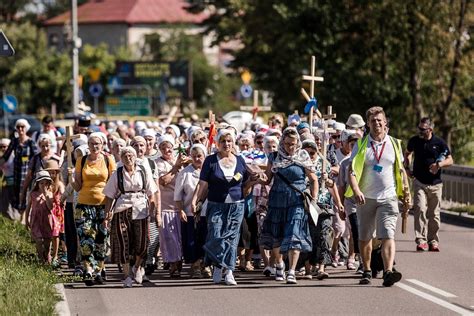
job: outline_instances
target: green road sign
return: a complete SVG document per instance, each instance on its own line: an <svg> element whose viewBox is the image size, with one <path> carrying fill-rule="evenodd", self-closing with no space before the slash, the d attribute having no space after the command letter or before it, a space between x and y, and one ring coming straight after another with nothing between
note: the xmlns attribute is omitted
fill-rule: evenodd
<svg viewBox="0 0 474 316"><path fill-rule="evenodd" d="M151 100L146 97L122 96L110 96L105 98L106 111L108 115L141 115L146 116L151 115Z"/></svg>

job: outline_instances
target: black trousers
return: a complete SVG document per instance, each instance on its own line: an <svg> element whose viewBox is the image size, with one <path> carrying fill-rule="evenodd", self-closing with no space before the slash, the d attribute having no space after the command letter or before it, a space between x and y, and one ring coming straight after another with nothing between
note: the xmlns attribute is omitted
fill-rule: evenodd
<svg viewBox="0 0 474 316"><path fill-rule="evenodd" d="M68 264L72 265L78 263L77 257L78 245L78 239L77 232L75 224L74 215L73 202L67 202L64 216L65 234L66 243L67 251L67 256Z"/></svg>
<svg viewBox="0 0 474 316"><path fill-rule="evenodd" d="M359 248L358 227L358 223L357 214L355 213L351 214L348 216L351 227L351 231L354 245L354 253L360 254Z"/></svg>

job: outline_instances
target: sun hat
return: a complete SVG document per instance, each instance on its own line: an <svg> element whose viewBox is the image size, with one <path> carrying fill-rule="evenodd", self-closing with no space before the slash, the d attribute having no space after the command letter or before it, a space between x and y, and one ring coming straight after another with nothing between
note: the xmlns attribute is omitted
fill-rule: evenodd
<svg viewBox="0 0 474 316"><path fill-rule="evenodd" d="M43 170L50 171L60 170L59 164L57 160L53 159L49 159L45 164Z"/></svg>
<svg viewBox="0 0 474 316"><path fill-rule="evenodd" d="M35 178L35 186L39 181L43 180L47 180L51 182L53 182L53 181L48 171L44 170L41 170L37 172Z"/></svg>
<svg viewBox="0 0 474 316"><path fill-rule="evenodd" d="M365 126L365 123L361 115L357 114L351 114L348 119L346 123L347 127L352 128L361 128Z"/></svg>

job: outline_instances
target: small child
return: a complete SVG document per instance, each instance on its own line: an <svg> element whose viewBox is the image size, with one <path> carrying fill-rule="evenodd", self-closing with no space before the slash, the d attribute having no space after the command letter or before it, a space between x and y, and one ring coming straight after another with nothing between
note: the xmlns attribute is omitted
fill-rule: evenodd
<svg viewBox="0 0 474 316"><path fill-rule="evenodd" d="M54 185L48 171L42 170L37 172L31 196L26 209L26 224L31 231L32 238L35 240L38 257L41 262L50 264L51 260L50 251L54 227L57 226L57 219L52 213L54 199L52 186Z"/></svg>

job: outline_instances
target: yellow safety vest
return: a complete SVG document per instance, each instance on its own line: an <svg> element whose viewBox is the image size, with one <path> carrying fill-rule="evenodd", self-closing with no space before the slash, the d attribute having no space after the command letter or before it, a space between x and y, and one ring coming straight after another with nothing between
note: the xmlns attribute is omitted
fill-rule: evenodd
<svg viewBox="0 0 474 316"><path fill-rule="evenodd" d="M394 148L395 156L395 165L394 172L396 187L396 193L399 198L403 198L403 185L401 172L402 164L402 157L401 140L389 136ZM358 140L358 151L353 160L352 161L352 172L354 172L358 184L359 184L363 172L368 141L368 135L363 138ZM348 185L344 197L349 198L353 196L353 191L350 185Z"/></svg>

